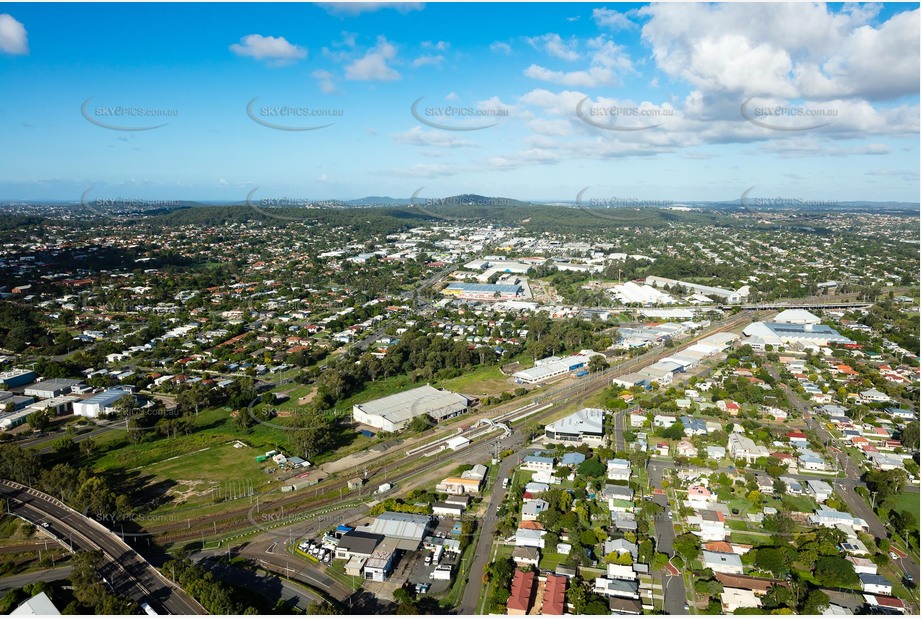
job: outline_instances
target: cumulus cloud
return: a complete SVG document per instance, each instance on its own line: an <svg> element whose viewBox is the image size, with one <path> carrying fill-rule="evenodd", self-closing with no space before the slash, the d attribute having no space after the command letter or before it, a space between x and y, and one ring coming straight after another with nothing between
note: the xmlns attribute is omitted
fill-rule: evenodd
<svg viewBox="0 0 921 618"><path fill-rule="evenodd" d="M549 33L538 37L527 38L526 41L536 49L541 49L550 55L557 58L569 61L574 61L579 59L580 55L575 49L577 42L572 40L568 43L563 41L559 34L553 33Z"/></svg>
<svg viewBox="0 0 921 618"><path fill-rule="evenodd" d="M311 73L311 76L316 80L321 91L328 94L334 93L336 89L333 79L332 73L324 70L317 70Z"/></svg>
<svg viewBox="0 0 921 618"><path fill-rule="evenodd" d="M592 20L600 27L604 27L616 30L621 30L631 28L635 25L624 13L604 7L592 9Z"/></svg>
<svg viewBox="0 0 921 618"><path fill-rule="evenodd" d="M397 51L395 46L387 41L384 37L379 37L377 45L360 58L347 65L345 71L346 79L358 81L395 81L401 78L400 74L386 63L395 59Z"/></svg>
<svg viewBox="0 0 921 618"><path fill-rule="evenodd" d="M412 64L416 68L429 65L438 65L444 60L444 56L440 55L424 55L415 59Z"/></svg>
<svg viewBox="0 0 921 618"><path fill-rule="evenodd" d="M872 100L886 100L908 95L916 95L919 90L919 57L907 50L917 50L921 10L903 11L876 25L870 22L878 15L878 7L867 6L834 12L823 4L784 4L776 5L723 3L713 5L695 4L654 4L641 8L638 14L650 18L642 29L642 38L650 47L658 68L670 76L684 80L705 92L716 92L747 96L765 96L813 98L860 97Z"/></svg>
<svg viewBox="0 0 921 618"><path fill-rule="evenodd" d="M614 84L618 82L623 74L635 72L632 63L623 46L618 45L604 36L586 40L586 45L589 49L590 67L582 70L568 71L553 70L534 63L523 72L527 77L568 87L580 87L589 88Z"/></svg>
<svg viewBox="0 0 921 618"><path fill-rule="evenodd" d="M0 14L0 51L8 54L19 55L24 55L29 52L27 32L23 24L8 14Z"/></svg>
<svg viewBox="0 0 921 618"><path fill-rule="evenodd" d="M290 43L283 37L264 36L257 34L250 34L241 38L240 43L231 44L230 50L239 56L251 57L257 60L263 60L275 64L289 63L306 57L308 52L302 47Z"/></svg>

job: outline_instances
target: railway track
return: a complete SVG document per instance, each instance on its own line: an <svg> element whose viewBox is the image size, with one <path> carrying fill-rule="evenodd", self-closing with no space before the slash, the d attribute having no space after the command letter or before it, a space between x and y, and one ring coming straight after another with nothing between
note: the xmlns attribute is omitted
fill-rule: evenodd
<svg viewBox="0 0 921 618"><path fill-rule="evenodd" d="M445 451L440 454L425 456L426 449L422 449L413 457L407 458L404 452L388 453L322 482L312 488L298 492L282 493L277 490L259 496L259 512L262 517L272 518L278 511L291 513L295 511L312 512L328 508L354 498L354 493L347 489L348 479L363 475L368 470L366 488L382 482L398 483L420 473L464 462L474 448L492 440L488 434L482 435L482 428L475 430L481 433L470 446L458 451ZM560 405L586 399L604 390L614 376L631 372L669 356L715 332L734 330L759 318L761 312L745 312L714 324L703 332L673 348L656 349L633 359L627 360L568 385L550 390L539 397L540 408L550 404L549 408L527 417L524 422L538 424L560 412ZM226 536L256 528L251 519L254 504L241 504L221 513L202 517L193 522L184 518L147 529L147 533L159 544L167 545L185 541ZM499 422L522 411L519 401L517 408L507 405L494 409L488 417ZM421 459L424 464L401 471L410 460ZM321 497L336 492L341 494Z"/></svg>

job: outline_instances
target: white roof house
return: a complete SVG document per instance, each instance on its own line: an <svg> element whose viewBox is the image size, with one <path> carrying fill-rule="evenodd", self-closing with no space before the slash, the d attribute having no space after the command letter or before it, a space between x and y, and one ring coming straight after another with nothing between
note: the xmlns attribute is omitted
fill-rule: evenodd
<svg viewBox="0 0 921 618"><path fill-rule="evenodd" d="M716 573L739 574L743 574L744 570L741 558L738 554L717 552L703 551L703 559L705 568L710 568Z"/></svg>

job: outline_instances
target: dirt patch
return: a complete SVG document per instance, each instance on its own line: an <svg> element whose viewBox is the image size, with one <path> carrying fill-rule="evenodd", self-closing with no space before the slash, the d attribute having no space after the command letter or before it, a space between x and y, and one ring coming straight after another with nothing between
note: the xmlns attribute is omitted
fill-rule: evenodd
<svg viewBox="0 0 921 618"><path fill-rule="evenodd" d="M179 480L177 484L166 492L166 496L173 499L177 504L185 502L192 498L205 496L213 490L214 485L210 482L202 480Z"/></svg>

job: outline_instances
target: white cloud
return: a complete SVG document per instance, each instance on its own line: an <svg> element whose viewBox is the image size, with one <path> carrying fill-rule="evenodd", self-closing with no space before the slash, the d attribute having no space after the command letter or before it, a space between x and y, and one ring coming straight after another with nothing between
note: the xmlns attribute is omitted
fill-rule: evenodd
<svg viewBox="0 0 921 618"><path fill-rule="evenodd" d="M22 23L18 21L9 14L0 14L0 51L10 54L19 55L29 54L27 32Z"/></svg>
<svg viewBox="0 0 921 618"><path fill-rule="evenodd" d="M587 70L583 70L567 72L552 70L533 64L524 71L524 75L538 80L550 82L569 87L595 87L603 85L611 85L614 81L614 75L611 70L600 67L593 67Z"/></svg>
<svg viewBox="0 0 921 618"><path fill-rule="evenodd" d="M396 141L405 144L418 146L456 148L476 146L475 142L458 138L443 131L425 130L416 126L405 132L392 135Z"/></svg>
<svg viewBox="0 0 921 618"><path fill-rule="evenodd" d="M387 170L383 172L386 176L391 176L415 178L435 178L454 175L458 173L459 169L456 165L438 163L440 164L416 164L411 167Z"/></svg>
<svg viewBox="0 0 921 618"><path fill-rule="evenodd" d="M396 47L390 43L383 37L378 37L378 44L361 58L354 61L346 67L345 72L346 79L358 81L392 81L401 79L401 75L386 63L396 58Z"/></svg>
<svg viewBox="0 0 921 618"><path fill-rule="evenodd" d="M421 46L425 49L433 49L439 51L447 51L450 46L450 44L444 41L436 41L438 42L426 41L422 42Z"/></svg>
<svg viewBox="0 0 921 618"><path fill-rule="evenodd" d="M444 56L440 55L424 55L417 58L413 61L412 65L416 68L429 65L438 65L444 60Z"/></svg>
<svg viewBox="0 0 921 618"><path fill-rule="evenodd" d="M449 101L454 101L458 99L459 97L456 92L451 92L447 95L446 95L445 99Z"/></svg>
<svg viewBox="0 0 921 618"><path fill-rule="evenodd" d="M493 42L490 46L490 50L497 53L510 54L511 52L511 46L505 42Z"/></svg>
<svg viewBox="0 0 921 618"><path fill-rule="evenodd" d="M367 13L376 12L385 9L393 9L402 14L404 14L415 11L420 11L425 7L425 3L419 2L321 2L316 4L331 15L355 16Z"/></svg>
<svg viewBox="0 0 921 618"><path fill-rule="evenodd" d="M628 18L626 14L618 11L609 9L605 7L592 9L592 18L598 26L618 30L633 28L635 24Z"/></svg>
<svg viewBox="0 0 921 618"><path fill-rule="evenodd" d="M590 50L590 65L588 69L575 71L557 71L535 64L526 69L524 74L529 77L569 87L584 87L588 88L618 83L620 74L635 73L632 63L623 46L618 45L603 35L586 41L586 45Z"/></svg>
<svg viewBox="0 0 921 618"><path fill-rule="evenodd" d="M240 43L231 44L230 50L240 56L251 57L257 60L265 60L275 64L280 64L292 62L307 57L307 50L297 45L290 44L284 37L263 36L258 34L252 34L242 37Z"/></svg>
<svg viewBox="0 0 921 618"><path fill-rule="evenodd" d="M333 79L333 74L324 70L317 70L311 73L311 77L317 80L318 85L322 92L329 94L335 92L336 88Z"/></svg>
<svg viewBox="0 0 921 618"><path fill-rule="evenodd" d="M741 97L758 95L797 98L855 97L876 100L888 100L918 93L920 68L917 50L921 25L920 10L901 11L878 25L871 23L878 16L878 7L872 5L835 12L824 4L795 3L775 5L753 4L675 4L651 4L640 9L639 14L650 18L642 30L643 41L650 46L658 68L671 77L683 79L705 93L723 93Z"/></svg>
<svg viewBox="0 0 921 618"><path fill-rule="evenodd" d="M553 33L549 33L538 37L527 38L526 41L536 49L542 49L551 56L569 61L574 61L580 59L580 54L573 48L578 44L574 41L567 43L562 40L559 34Z"/></svg>

